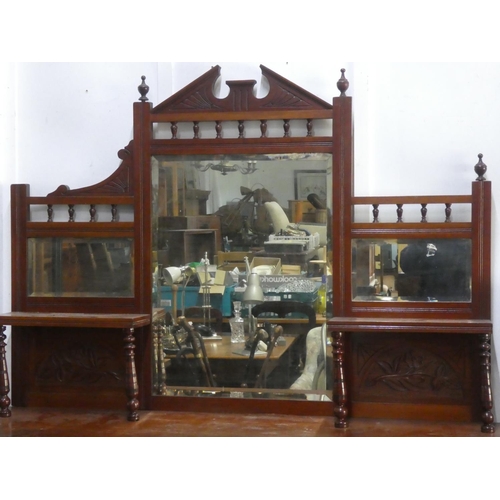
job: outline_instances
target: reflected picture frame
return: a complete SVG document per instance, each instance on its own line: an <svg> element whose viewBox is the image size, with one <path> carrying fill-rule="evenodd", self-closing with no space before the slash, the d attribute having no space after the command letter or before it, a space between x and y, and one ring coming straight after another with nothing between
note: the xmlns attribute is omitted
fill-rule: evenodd
<svg viewBox="0 0 500 500"><path fill-rule="evenodd" d="M306 200L308 195L315 194L321 199L327 199L327 169L322 170L294 170L294 182L295 200Z"/></svg>

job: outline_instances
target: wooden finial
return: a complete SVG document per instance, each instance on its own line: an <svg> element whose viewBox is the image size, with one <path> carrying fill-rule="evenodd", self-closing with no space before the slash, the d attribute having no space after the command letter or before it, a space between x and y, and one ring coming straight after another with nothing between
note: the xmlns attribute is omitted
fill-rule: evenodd
<svg viewBox="0 0 500 500"><path fill-rule="evenodd" d="M143 102L148 101L148 99L146 96L149 91L149 87L145 82L146 77L145 76L141 76L142 83L138 86L138 90L141 95L142 96L138 99Z"/></svg>
<svg viewBox="0 0 500 500"><path fill-rule="evenodd" d="M341 70L342 77L338 80L337 85L337 89L341 92L341 96L346 96L345 92L348 90L349 86L349 82L345 77L345 70L343 67Z"/></svg>
<svg viewBox="0 0 500 500"><path fill-rule="evenodd" d="M483 158L483 154L478 154L479 162L475 165L474 169L476 173L478 176L475 181L482 181L486 180L484 176L487 170L487 166L483 163L482 158Z"/></svg>

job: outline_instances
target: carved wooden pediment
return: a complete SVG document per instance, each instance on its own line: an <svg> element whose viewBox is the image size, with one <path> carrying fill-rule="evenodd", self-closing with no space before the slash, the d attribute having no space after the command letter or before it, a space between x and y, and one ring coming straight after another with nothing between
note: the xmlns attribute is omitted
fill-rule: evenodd
<svg viewBox="0 0 500 500"><path fill-rule="evenodd" d="M131 178L132 166L132 162L133 140L127 146L119 151L117 155L122 161L118 169L105 180L97 184L82 188L72 190L68 186L64 185L59 186L56 190L47 196L86 196L91 195L95 196L104 195L108 196L113 195L129 195L133 194L132 189L132 182Z"/></svg>
<svg viewBox="0 0 500 500"><path fill-rule="evenodd" d="M205 112L227 112L236 111L243 112L292 110L309 111L328 110L332 109L332 105L323 100L264 66L260 65L263 75L269 82L269 92L264 98L257 98L254 94L255 80L235 80L226 82L230 89L228 96L221 99L216 97L213 92L215 84L220 76L221 67L217 65L151 110L153 114Z"/></svg>

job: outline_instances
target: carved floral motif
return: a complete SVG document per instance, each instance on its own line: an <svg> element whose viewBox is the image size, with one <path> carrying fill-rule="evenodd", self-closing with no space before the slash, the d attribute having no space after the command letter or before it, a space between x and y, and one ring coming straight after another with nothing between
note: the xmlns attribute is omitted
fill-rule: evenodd
<svg viewBox="0 0 500 500"><path fill-rule="evenodd" d="M376 345L366 344L359 344L357 350L357 367L356 371L364 391L373 391L380 396L389 392L395 392L425 396L435 396L439 395L454 398L462 398L465 391L462 381L464 369L464 354L462 349L450 351L445 349L435 352L417 347L407 346L395 347L389 350Z"/></svg>
<svg viewBox="0 0 500 500"><path fill-rule="evenodd" d="M368 380L373 385L381 382L393 390L398 391L439 391L444 388L456 389L460 388L460 384L456 375L447 363L441 362L436 363L435 360L427 359L410 349L398 355L391 360L387 361L380 360L376 363L381 369L383 374L375 376Z"/></svg>
<svg viewBox="0 0 500 500"><path fill-rule="evenodd" d="M122 377L114 371L108 369L109 363L113 357L111 352L101 348L92 347L79 344L74 344L64 349L50 354L40 365L37 374L37 380L45 382L72 383L96 384L103 379L108 378L113 378L120 381Z"/></svg>

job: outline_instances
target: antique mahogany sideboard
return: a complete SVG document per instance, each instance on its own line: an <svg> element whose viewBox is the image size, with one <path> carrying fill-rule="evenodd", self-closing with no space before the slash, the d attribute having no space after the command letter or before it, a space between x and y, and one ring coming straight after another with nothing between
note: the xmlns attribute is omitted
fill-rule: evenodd
<svg viewBox="0 0 500 500"><path fill-rule="evenodd" d="M150 104L145 76L139 86L139 102L133 103L133 140L117 154L123 162L109 178L86 188L72 189L64 185L45 196L31 196L28 185L12 185L12 313L0 315L0 324L12 326L12 406L59 406L117 408L127 405L130 420L138 419L137 409L289 413L336 416L338 427L346 427L350 416L475 420L483 419L483 432L493 432L490 362L491 323L490 318L490 183L484 179L480 160L470 196L355 197L354 192L353 112L344 70L337 85L340 95L329 104L262 65L261 70L270 87L265 98L254 96L255 80L229 81L229 95L222 100L212 94L221 69L217 65L157 106ZM168 393L155 377L158 347L151 313L155 309L154 272L160 267L163 248L158 247L157 191L152 184L169 184L183 161L198 163L212 159L290 161L287 168L291 177L297 162L316 156L329 158L332 208L328 224L331 236L333 315L326 320L333 342L332 398L323 401L264 397L201 397ZM448 291L431 294L423 285L429 274L402 271L403 258L422 242L434 263L442 254L448 242L464 251L457 279L458 297ZM5 336L2 330L0 340L3 373L0 385L1 416L9 416L10 390L5 357ZM163 217L185 217L188 205L173 185L166 187L176 205L164 205ZM464 222L451 221L455 205L469 205L472 216ZM443 204L444 221L434 222L427 218L427 205ZM358 207L372 207L373 221L356 222L354 215ZM379 217L379 206L395 206L395 221L385 222ZM420 208L419 221L406 222L406 207L411 204ZM221 231L209 227L209 248L220 249L220 240L213 244L213 236ZM153 174L163 162L171 167L164 176ZM191 209L205 215L205 199ZM225 139L223 130L236 130Z"/></svg>

